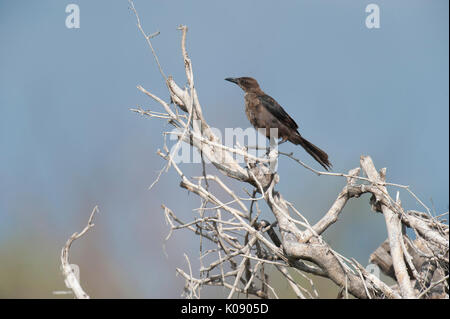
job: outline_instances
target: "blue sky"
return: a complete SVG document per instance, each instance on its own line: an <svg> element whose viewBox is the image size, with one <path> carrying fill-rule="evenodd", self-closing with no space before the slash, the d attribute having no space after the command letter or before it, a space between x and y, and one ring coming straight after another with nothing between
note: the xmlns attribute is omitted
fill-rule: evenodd
<svg viewBox="0 0 450 319"><path fill-rule="evenodd" d="M1 0L0 5L0 250L0 257L7 256L12 269L27 264L8 289L0 291L1 296L30 296L51 297L51 290L63 289L58 267L59 249L70 234L82 228L95 204L100 207L95 230L74 248L73 260L81 265L82 273L90 279L89 288L96 296L147 297L180 297L183 281L175 276L175 267L184 267L183 251L196 256L199 241L188 234L178 234L167 243L165 256L162 248L168 229L159 205L163 203L188 220L199 200L178 187L179 179L173 171L166 174L152 191L147 190L164 163L155 151L163 145L162 132L170 127L161 121L147 119L130 112L129 108L139 106L161 112L161 107L141 94L136 88L138 84L167 100L166 88L126 1L23 1ZM219 129L250 126L244 112L242 92L223 79L232 76L252 76L258 80L263 90L276 99L298 123L304 136L327 151L336 171L345 172L358 165L360 154L371 155L377 168L387 167L388 181L409 185L418 196L438 213L447 212L449 184L448 1L376 1L380 8L381 29L367 29L364 23L368 1L210 1L151 1L135 0L135 4L147 33L162 32L153 41L163 67L181 86L186 83L180 49L180 32L175 28L182 23L189 27L187 46L193 63L197 90L208 122ZM313 222L319 219L335 199L345 181L338 178L318 177L285 158L280 161L280 191ZM327 234L335 248L366 263L369 255L386 237L381 216L370 212L368 198L350 203L340 220ZM67 29L65 7L70 3L79 4L81 17L81 29ZM36 290L13 283L36 272L62 286L39 288L38 282L26 281ZM311 165L316 165L301 148L286 144L281 149L294 153ZM402 201L407 209L421 209L413 198L402 191ZM198 175L199 166L187 165L186 172ZM0 266L0 278L8 277L8 268ZM34 252L37 256L28 258L26 252ZM273 219L265 206L265 216Z"/></svg>

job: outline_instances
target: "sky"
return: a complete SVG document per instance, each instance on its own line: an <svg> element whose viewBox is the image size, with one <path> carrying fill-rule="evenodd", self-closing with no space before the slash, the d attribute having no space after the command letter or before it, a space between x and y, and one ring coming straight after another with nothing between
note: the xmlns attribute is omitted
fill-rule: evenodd
<svg viewBox="0 0 450 319"><path fill-rule="evenodd" d="M33 1L0 0L0 297L64 298L52 292L66 290L59 268L60 250L69 236L84 227L91 211L97 204L100 211L89 234L75 243L71 251L71 262L80 265L83 288L95 298L180 298L184 281L175 275L175 267L186 268L184 252L197 264L199 239L186 232L176 233L166 242L168 230L161 207L164 203L185 220L191 219L200 200L179 187L179 176L172 170L166 173L152 190L148 189L165 163L155 152L163 146L163 132L171 128L163 120L149 119L129 111L136 106L161 112L163 108L135 89L140 85L167 101L170 97L150 51L136 24L136 19L126 0ZM264 91L276 99L296 121L303 136L328 152L335 172L346 172L358 166L360 155L371 155L377 168L387 167L387 181L409 186L436 215L448 211L449 175L448 0L349 1L189 1L135 0L146 33L161 32L152 41L165 73L172 76L181 87L186 84L180 45L181 35L177 25L188 25L187 49L193 64L195 80L204 115L210 125L219 129L251 126L245 116L242 91L223 79L227 77L251 76L257 79ZM382 215L371 212L367 198L350 201L337 223L324 234L334 249L367 265L369 255L387 238ZM337 196L346 181L339 177L317 176L287 158L281 158L279 165L280 182L277 189L312 222L320 220ZM380 28L367 29L365 8L372 2L380 7ZM77 4L80 9L80 28L66 28L67 4ZM320 168L301 148L285 143L280 149L290 152L316 168ZM406 209L424 210L406 191L399 193ZM185 164L185 172L193 175L201 173L201 164ZM215 289L210 296L223 297L225 292ZM273 221L269 210L263 205L263 215ZM398 189L389 188L393 197Z"/></svg>

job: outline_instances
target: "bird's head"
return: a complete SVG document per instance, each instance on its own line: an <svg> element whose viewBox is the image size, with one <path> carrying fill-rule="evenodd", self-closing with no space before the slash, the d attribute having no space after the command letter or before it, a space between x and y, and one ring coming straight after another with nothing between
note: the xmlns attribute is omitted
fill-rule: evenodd
<svg viewBox="0 0 450 319"><path fill-rule="evenodd" d="M261 91L261 90L258 83L254 78L248 77L241 77L237 78L226 78L225 80L236 84L242 88L245 92L257 92Z"/></svg>

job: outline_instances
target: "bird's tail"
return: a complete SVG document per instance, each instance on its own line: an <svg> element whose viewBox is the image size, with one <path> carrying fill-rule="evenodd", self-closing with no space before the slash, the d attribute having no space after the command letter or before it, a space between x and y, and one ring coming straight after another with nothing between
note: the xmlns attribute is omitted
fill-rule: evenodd
<svg viewBox="0 0 450 319"><path fill-rule="evenodd" d="M319 163L328 171L331 167L333 165L329 162L327 153L326 153L322 150L302 137L298 132L290 141L295 144L300 145L304 148L307 153L308 153Z"/></svg>

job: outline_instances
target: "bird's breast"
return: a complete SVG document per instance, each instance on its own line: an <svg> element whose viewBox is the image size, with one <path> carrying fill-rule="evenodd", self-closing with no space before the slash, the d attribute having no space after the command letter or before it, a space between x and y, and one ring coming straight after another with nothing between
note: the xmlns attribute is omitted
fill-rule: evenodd
<svg viewBox="0 0 450 319"><path fill-rule="evenodd" d="M245 112L248 119L252 125L256 128L260 127L258 119L260 111L259 109L260 107L258 100L255 94L247 93L244 98L245 98Z"/></svg>

